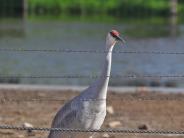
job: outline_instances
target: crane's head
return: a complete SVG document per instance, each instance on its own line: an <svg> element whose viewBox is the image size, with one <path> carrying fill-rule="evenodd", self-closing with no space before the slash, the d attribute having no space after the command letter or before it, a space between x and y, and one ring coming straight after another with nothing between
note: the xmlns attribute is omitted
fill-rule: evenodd
<svg viewBox="0 0 184 138"><path fill-rule="evenodd" d="M114 46L116 43L117 42L119 41L120 42L123 44L125 43L125 40L120 37L120 33L118 31L114 30L113 30L109 32L107 36L106 43L107 46L110 47Z"/></svg>

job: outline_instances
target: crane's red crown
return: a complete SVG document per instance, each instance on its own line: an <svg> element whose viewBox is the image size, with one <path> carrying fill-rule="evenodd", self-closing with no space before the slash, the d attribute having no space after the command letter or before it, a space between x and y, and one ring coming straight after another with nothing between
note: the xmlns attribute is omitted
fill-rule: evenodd
<svg viewBox="0 0 184 138"><path fill-rule="evenodd" d="M120 33L118 31L114 30L113 30L109 33L114 37L116 37L120 35Z"/></svg>

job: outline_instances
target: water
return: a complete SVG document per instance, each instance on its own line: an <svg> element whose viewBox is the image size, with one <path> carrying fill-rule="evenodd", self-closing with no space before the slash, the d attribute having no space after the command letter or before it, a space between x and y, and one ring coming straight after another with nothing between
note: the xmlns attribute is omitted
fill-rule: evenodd
<svg viewBox="0 0 184 138"><path fill-rule="evenodd" d="M184 42L184 24L181 23L177 25L170 23L164 19L151 19L121 20L123 19L114 20L100 21L91 19L86 20L82 19L78 20L67 20L47 18L39 19L32 18L30 19L2 19L0 23L0 48L10 48L17 49L15 48L32 49L62 49L85 50L104 50L106 33L113 28L114 28L120 31L127 42L127 46L123 47L117 44L115 48L116 51L153 51L184 52L183 44ZM33 52L0 52L0 75L26 75L30 76L43 75L51 76L74 75L99 75L102 67L103 59L104 54L90 53L55 53ZM163 55L141 54L113 54L112 75L125 75L129 74L144 75L153 75L184 74L184 63L183 65L184 55ZM140 79L142 80L122 79L119 78L115 79L111 79L110 84L114 86L131 85L172 85L183 86L184 80L174 79ZM17 78L17 83L36 84L49 84L72 85L89 85L94 79L25 79ZM7 80L0 79L2 83Z"/></svg>

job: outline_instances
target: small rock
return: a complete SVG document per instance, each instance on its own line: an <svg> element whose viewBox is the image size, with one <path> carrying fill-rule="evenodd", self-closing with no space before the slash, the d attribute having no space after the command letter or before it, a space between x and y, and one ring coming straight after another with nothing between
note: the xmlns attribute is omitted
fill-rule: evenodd
<svg viewBox="0 0 184 138"><path fill-rule="evenodd" d="M141 130L148 130L149 127L145 124L142 124L138 126L138 129Z"/></svg>
<svg viewBox="0 0 184 138"><path fill-rule="evenodd" d="M113 121L108 124L108 125L110 128L114 128L118 127L122 125L120 121Z"/></svg>
<svg viewBox="0 0 184 138"><path fill-rule="evenodd" d="M22 126L28 128L26 127L30 128L33 128L33 125L29 123L25 122L25 124L24 122Z"/></svg>
<svg viewBox="0 0 184 138"><path fill-rule="evenodd" d="M33 125L29 123L25 122L22 126L26 128L33 128ZM34 136L35 135L31 129L29 130L27 130L28 137L29 136Z"/></svg>
<svg viewBox="0 0 184 138"><path fill-rule="evenodd" d="M111 106L107 106L107 113L112 114L110 115L114 114L114 108Z"/></svg>
<svg viewBox="0 0 184 138"><path fill-rule="evenodd" d="M110 138L109 134L108 133L104 133L102 136L102 138Z"/></svg>

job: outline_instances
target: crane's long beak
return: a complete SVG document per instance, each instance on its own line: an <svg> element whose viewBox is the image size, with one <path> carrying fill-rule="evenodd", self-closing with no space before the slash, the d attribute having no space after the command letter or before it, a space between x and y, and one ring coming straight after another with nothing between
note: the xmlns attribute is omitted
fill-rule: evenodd
<svg viewBox="0 0 184 138"><path fill-rule="evenodd" d="M124 45L126 42L124 39L119 36L116 36L116 40L119 41Z"/></svg>

